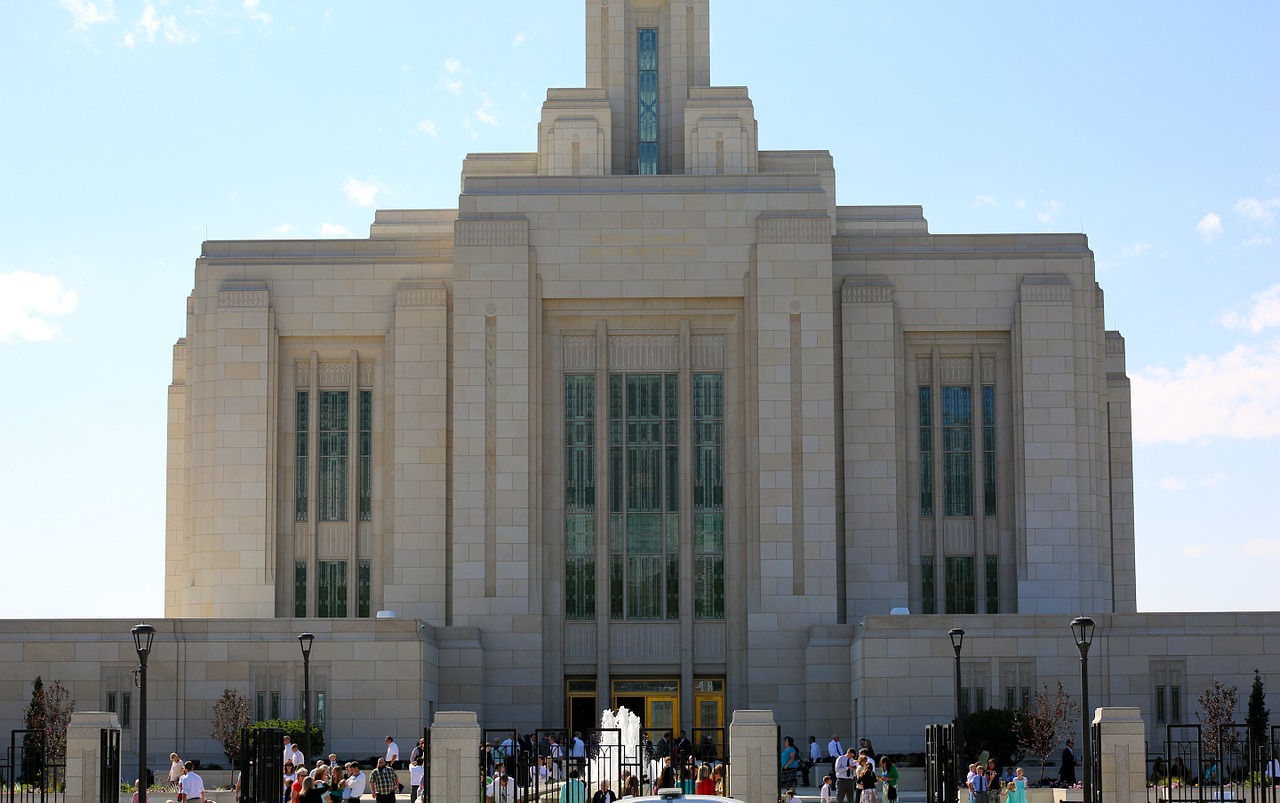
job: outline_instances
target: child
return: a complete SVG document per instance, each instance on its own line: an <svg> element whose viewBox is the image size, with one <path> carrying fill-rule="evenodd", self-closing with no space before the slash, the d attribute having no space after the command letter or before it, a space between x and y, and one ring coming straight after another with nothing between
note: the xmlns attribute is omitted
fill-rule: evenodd
<svg viewBox="0 0 1280 803"><path fill-rule="evenodd" d="M833 803L834 797L834 792L832 784L832 777L824 774L822 787L820 791L820 803Z"/></svg>

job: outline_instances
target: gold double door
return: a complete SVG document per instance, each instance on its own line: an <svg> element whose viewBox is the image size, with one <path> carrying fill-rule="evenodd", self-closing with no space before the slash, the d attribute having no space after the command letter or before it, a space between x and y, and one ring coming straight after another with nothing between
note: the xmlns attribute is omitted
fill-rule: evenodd
<svg viewBox="0 0 1280 803"><path fill-rule="evenodd" d="M724 727L724 681L720 679L699 679L694 682L692 721L682 720L680 682L678 678L646 678L642 679L616 679L611 681L608 706L615 711L623 706L639 716L642 728L656 741L666 730L675 734L682 730L691 731L690 735L696 742L700 733L714 731ZM599 726L599 697L593 680L569 681L568 688L568 718L571 731L586 731Z"/></svg>

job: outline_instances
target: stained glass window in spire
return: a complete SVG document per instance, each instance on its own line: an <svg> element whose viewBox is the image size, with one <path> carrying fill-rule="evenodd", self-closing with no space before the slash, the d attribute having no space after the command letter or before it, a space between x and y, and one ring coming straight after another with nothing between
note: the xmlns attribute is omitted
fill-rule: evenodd
<svg viewBox="0 0 1280 803"><path fill-rule="evenodd" d="M638 32L637 63L638 161L638 173L644 175L656 175L658 171L658 30L653 28L640 28Z"/></svg>

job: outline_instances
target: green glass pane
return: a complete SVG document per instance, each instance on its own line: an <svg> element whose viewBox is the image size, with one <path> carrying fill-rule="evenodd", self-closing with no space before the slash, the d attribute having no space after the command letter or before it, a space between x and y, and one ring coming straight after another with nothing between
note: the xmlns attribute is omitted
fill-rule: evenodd
<svg viewBox="0 0 1280 803"><path fill-rule="evenodd" d="M942 387L942 423L944 427L961 426L968 427L972 425L971 402L971 389L967 387Z"/></svg>
<svg viewBox="0 0 1280 803"><path fill-rule="evenodd" d="M625 618L624 600L625 582L624 562L625 558L620 554L615 553L610 559L610 619L619 620Z"/></svg>
<svg viewBox="0 0 1280 803"><path fill-rule="evenodd" d="M661 514L653 513L632 513L627 516L627 527L626 548L628 553L663 553L663 518Z"/></svg>
<svg viewBox="0 0 1280 803"><path fill-rule="evenodd" d="M613 554L622 554L624 551L625 533L625 517L621 514L615 514L609 516L609 551Z"/></svg>
<svg viewBox="0 0 1280 803"><path fill-rule="evenodd" d="M294 591L295 595L295 617L306 617L306 585L307 565L306 561L295 561L295 587Z"/></svg>
<svg viewBox="0 0 1280 803"><path fill-rule="evenodd" d="M627 484L626 507L627 511L661 511L661 447L629 447L626 452L626 480Z"/></svg>
<svg viewBox="0 0 1280 803"><path fill-rule="evenodd" d="M614 512L622 512L625 500L625 474L623 466L623 450L619 448L611 448L609 454L609 511Z"/></svg>
<svg viewBox="0 0 1280 803"><path fill-rule="evenodd" d="M357 601L358 606L357 617L368 618L371 614L371 561L362 559L358 563L358 578Z"/></svg>
<svg viewBox="0 0 1280 803"><path fill-rule="evenodd" d="M668 515L664 517L665 523L665 551L670 554L678 554L680 545L679 518L677 515Z"/></svg>
<svg viewBox="0 0 1280 803"><path fill-rule="evenodd" d="M997 556L989 555L985 557L985 593L986 613L993 614L999 613L999 583L998 576L999 565Z"/></svg>
<svg viewBox="0 0 1280 803"><path fill-rule="evenodd" d="M675 512L679 510L680 485L679 464L679 451L677 446L667 446L665 450L666 463L665 470L666 499L665 510L669 512Z"/></svg>
<svg viewBox="0 0 1280 803"><path fill-rule="evenodd" d="M595 519L594 514L565 514L565 553L572 555L593 555L595 548Z"/></svg>
<svg viewBox="0 0 1280 803"><path fill-rule="evenodd" d="M626 559L626 575L627 619L662 619L663 585L663 556L659 555L629 555Z"/></svg>
<svg viewBox="0 0 1280 803"><path fill-rule="evenodd" d="M921 613L932 614L936 612L934 556L927 555L921 557L921 580L922 598Z"/></svg>
<svg viewBox="0 0 1280 803"><path fill-rule="evenodd" d="M695 554L706 553L723 553L724 543L723 513L695 513L693 517L693 547Z"/></svg>
<svg viewBox="0 0 1280 803"><path fill-rule="evenodd" d="M724 556L714 555L706 555L695 559L694 585L695 603L695 618L703 620L722 620L724 616Z"/></svg>
<svg viewBox="0 0 1280 803"><path fill-rule="evenodd" d="M664 405L665 418L674 420L679 418L679 388L678 375L674 374L665 374L664 389L665 394Z"/></svg>
<svg viewBox="0 0 1280 803"><path fill-rule="evenodd" d="M359 428L363 431L367 431L372 429L372 391L362 390L359 393Z"/></svg>
<svg viewBox="0 0 1280 803"><path fill-rule="evenodd" d="M565 375L565 413L566 419L577 418L594 418L594 377L590 375Z"/></svg>
<svg viewBox="0 0 1280 803"><path fill-rule="evenodd" d="M678 619L680 614L679 607L679 560L678 555L670 554L666 556L666 619L671 620Z"/></svg>
<svg viewBox="0 0 1280 803"><path fill-rule="evenodd" d="M657 70L657 44L658 30L654 28L642 28L637 31L638 40L637 57L638 69L648 71Z"/></svg>
<svg viewBox="0 0 1280 803"><path fill-rule="evenodd" d="M595 567L594 558L570 558L566 562L566 618L570 620L586 621L595 619Z"/></svg>

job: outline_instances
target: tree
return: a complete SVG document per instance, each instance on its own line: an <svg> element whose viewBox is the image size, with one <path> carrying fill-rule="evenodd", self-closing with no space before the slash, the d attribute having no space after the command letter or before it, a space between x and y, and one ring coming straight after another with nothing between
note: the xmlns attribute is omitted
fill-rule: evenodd
<svg viewBox="0 0 1280 803"><path fill-rule="evenodd" d="M249 698L232 689L225 689L220 699L214 703L211 737L222 744L224 753L233 767L239 765L241 749L241 731L252 723L250 702Z"/></svg>
<svg viewBox="0 0 1280 803"><path fill-rule="evenodd" d="M1250 741L1254 745L1260 760L1265 762L1267 755L1269 711L1265 706L1265 689L1259 672L1255 667L1255 674L1248 702L1248 709L1245 722Z"/></svg>
<svg viewBox="0 0 1280 803"><path fill-rule="evenodd" d="M1035 693L1032 709L1020 714L1018 720L1018 746L1026 753L1039 759L1041 769L1040 778L1043 782L1045 766L1058 745L1072 733L1072 727L1080 716L1079 706L1065 691L1063 684L1059 680L1056 692L1051 697L1048 684L1044 684L1041 691Z"/></svg>
<svg viewBox="0 0 1280 803"><path fill-rule="evenodd" d="M1208 689L1198 698L1202 712L1198 711L1196 715L1202 726L1201 738L1205 755L1215 758L1221 758L1218 754L1219 740L1227 752L1236 745L1236 730L1227 726L1232 723L1237 700L1237 688L1233 686L1228 687L1214 677L1210 690Z"/></svg>
<svg viewBox="0 0 1280 803"><path fill-rule="evenodd" d="M23 738L23 775L29 782L38 782L44 778L44 768L49 765L63 765L65 761L67 732L75 704L69 692L57 679L47 687L38 675L33 682L33 690L31 700L24 713L25 729L40 733L38 739L33 733Z"/></svg>

